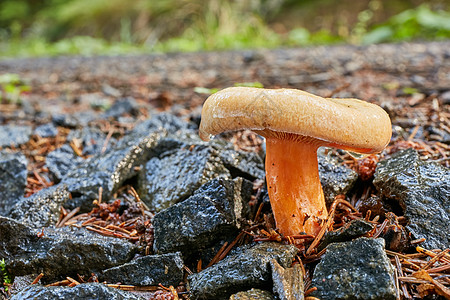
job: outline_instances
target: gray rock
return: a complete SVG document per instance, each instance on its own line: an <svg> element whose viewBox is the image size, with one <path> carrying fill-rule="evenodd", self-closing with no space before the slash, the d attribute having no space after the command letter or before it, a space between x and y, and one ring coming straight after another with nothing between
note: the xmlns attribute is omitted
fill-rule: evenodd
<svg viewBox="0 0 450 300"><path fill-rule="evenodd" d="M126 284L141 286L155 286L159 284L166 286L178 286L181 281L182 283L184 274L183 269L184 264L180 253L168 253L170 254L154 255L150 255L137 258L123 265L111 268L103 271L100 277L101 281L105 281L113 283L118 282Z"/></svg>
<svg viewBox="0 0 450 300"><path fill-rule="evenodd" d="M53 114L52 119L52 121L55 125L70 128L74 128L88 126L89 123L94 120L98 117L96 113L90 110L86 111L84 111L76 112L72 114Z"/></svg>
<svg viewBox="0 0 450 300"><path fill-rule="evenodd" d="M12 145L17 146L24 144L28 142L31 136L32 132L32 126L9 124L11 125L0 125L0 147L8 147Z"/></svg>
<svg viewBox="0 0 450 300"><path fill-rule="evenodd" d="M217 178L205 184L186 200L156 214L152 222L154 229L154 251L157 253L165 253L181 251L185 257L211 246L216 242L225 238L234 237L248 213L249 213L247 204L250 199L251 191L251 183L242 179L230 180L226 180L222 178Z"/></svg>
<svg viewBox="0 0 450 300"><path fill-rule="evenodd" d="M83 163L84 159L75 154L72 148L67 144L65 144L60 147L49 153L46 158L46 165L49 170L56 178L56 179L60 180Z"/></svg>
<svg viewBox="0 0 450 300"><path fill-rule="evenodd" d="M214 178L219 177L229 178L230 174L221 161L216 150L207 146L199 145L192 148L182 148L172 152L168 152L162 157L158 158L154 157L148 161L140 174L138 182L139 186L138 191L143 201L149 206L151 210L160 211L186 199L197 189L203 184Z"/></svg>
<svg viewBox="0 0 450 300"><path fill-rule="evenodd" d="M116 119L123 115L127 114L129 115L136 116L138 113L138 105L135 99L131 97L126 97L128 98L123 98L116 101L113 104L102 116L104 118L114 118Z"/></svg>
<svg viewBox="0 0 450 300"><path fill-rule="evenodd" d="M60 211L61 206L71 198L66 185L60 185L58 186L54 186L41 190L38 192L27 198L23 198L14 205L8 216L31 227L36 228L48 227L57 223L59 219Z"/></svg>
<svg viewBox="0 0 450 300"><path fill-rule="evenodd" d="M249 180L253 180L257 178L264 178L265 174L263 158L258 154L254 152L250 152L235 150L233 145L225 140L215 139L209 142L205 142L200 139L197 131L182 129L164 139L157 148L158 152L157 154L159 157L162 153L176 149L200 146L208 146L215 150L218 154L225 167L229 170L233 178L240 177L245 178Z"/></svg>
<svg viewBox="0 0 450 300"><path fill-rule="evenodd" d="M324 248L330 243L350 241L351 240L362 236L372 230L374 227L372 224L362 219L356 219L346 224L342 227L335 231L331 231L326 233L323 238L321 243L318 248L318 251L320 251Z"/></svg>
<svg viewBox="0 0 450 300"><path fill-rule="evenodd" d="M5 151L0 151L0 215L6 215L11 208L24 194L27 181L27 165L28 163L26 157L20 153L9 153Z"/></svg>
<svg viewBox="0 0 450 300"><path fill-rule="evenodd" d="M329 155L324 155L322 150L319 150L318 153L319 173L322 186L327 204L331 204L334 200L335 196L342 194L346 194L354 185L358 178L358 174L354 171L344 166L338 162L337 158L333 157Z"/></svg>
<svg viewBox="0 0 450 300"><path fill-rule="evenodd" d="M240 292L237 293L232 295L229 299L230 300L273 300L275 299L271 293L267 291L259 289L256 289L252 288L251 290Z"/></svg>
<svg viewBox="0 0 450 300"><path fill-rule="evenodd" d="M35 128L34 133L36 135L38 135L43 138L51 137L55 137L58 133L58 129L56 127L53 123L48 123L39 126Z"/></svg>
<svg viewBox="0 0 450 300"><path fill-rule="evenodd" d="M288 268L284 268L274 259L270 261L272 272L272 277L274 294L278 295L277 299L284 300L304 300L304 284L303 279L304 275L301 267L298 263Z"/></svg>
<svg viewBox="0 0 450 300"><path fill-rule="evenodd" d="M37 229L32 229L21 223L9 218L0 217L0 236L9 243L0 243L0 257L5 259L8 271L12 276L44 273L45 277L42 280L47 282L69 276L76 278L77 274L89 274L126 263L131 260L137 251L137 246L117 238L107 237L92 233L85 229L81 229L66 227L54 229L50 228L45 228L42 238L38 236L41 230Z"/></svg>
<svg viewBox="0 0 450 300"><path fill-rule="evenodd" d="M83 127L82 129L72 130L67 137L68 142L74 139L79 140L82 150L82 155L92 155L101 154L102 151L108 135L104 133L99 129L95 127ZM113 148L116 143L116 139L111 137L107 142L106 149Z"/></svg>
<svg viewBox="0 0 450 300"><path fill-rule="evenodd" d="M378 165L374 177L374 184L384 197L396 200L400 205L404 211L404 215L408 220L406 227L412 234L414 238L425 238L424 246L432 249L437 248L444 249L450 246L450 237L448 233L450 232L450 170L438 164L421 161L417 152L413 148L397 152L392 158L382 161Z"/></svg>
<svg viewBox="0 0 450 300"><path fill-rule="evenodd" d="M213 140L211 143L214 148L218 150L219 156L227 169L230 171L233 178L238 177L242 177L250 180L261 179L265 178L264 162L262 158L257 153L253 152L236 151L231 144L224 141Z"/></svg>
<svg viewBox="0 0 450 300"><path fill-rule="evenodd" d="M31 285L14 295L10 300L20 300L24 299L33 300L52 299L67 300L71 300L75 299L80 300L101 300L105 299L112 300L134 300L143 299L129 292L107 286L100 283L84 283L74 287L52 286L47 287L40 285Z"/></svg>
<svg viewBox="0 0 450 300"><path fill-rule="evenodd" d="M280 265L286 268L290 266L298 250L294 245L283 245L271 242L258 244L250 248L246 247L240 248L216 264L198 273L188 276L191 299L227 299L233 294L251 287L257 288L270 287L271 275L270 261L274 259L278 261Z"/></svg>
<svg viewBox="0 0 450 300"><path fill-rule="evenodd" d="M69 191L72 195L72 200L66 203L66 207L71 208L82 206L83 210L90 208L92 201L98 197L99 186L103 188L102 198L107 202L113 193L128 179L134 176L137 172L135 168L147 161L152 154L152 150L165 135L164 133L154 132L139 136L134 134L123 138L128 140L125 140L113 147L108 149L105 153L92 156L77 168L68 173L60 182L67 184Z"/></svg>
<svg viewBox="0 0 450 300"><path fill-rule="evenodd" d="M161 113L153 116L149 119L136 125L136 126L133 130L134 133L138 133L158 131L165 130L169 133L175 133L179 131L186 130L194 130L197 128L194 124L184 121L177 117L172 114L166 113Z"/></svg>
<svg viewBox="0 0 450 300"><path fill-rule="evenodd" d="M103 93L108 96L111 96L116 98L120 97L122 93L117 89L108 84L104 83L101 88Z"/></svg>
<svg viewBox="0 0 450 300"><path fill-rule="evenodd" d="M334 243L329 245L322 259L316 267L311 285L318 289L310 295L324 300L331 299L362 299L366 300L373 299L385 300L397 298L397 294L394 277L394 269L384 250L384 239L379 239L360 238L353 241L341 243Z"/></svg>

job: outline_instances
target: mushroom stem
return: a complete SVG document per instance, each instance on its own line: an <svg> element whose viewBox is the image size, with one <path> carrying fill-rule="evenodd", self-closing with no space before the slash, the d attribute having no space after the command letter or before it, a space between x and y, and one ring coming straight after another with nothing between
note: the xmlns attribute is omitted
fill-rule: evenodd
<svg viewBox="0 0 450 300"><path fill-rule="evenodd" d="M319 146L317 140L305 138L293 139L292 138L284 139L271 136L266 138L266 177L269 196L276 223L280 233L286 236L292 235L296 235L302 232L309 234L316 235L320 229L320 219L326 219L328 214L326 207L318 170L317 151Z"/></svg>

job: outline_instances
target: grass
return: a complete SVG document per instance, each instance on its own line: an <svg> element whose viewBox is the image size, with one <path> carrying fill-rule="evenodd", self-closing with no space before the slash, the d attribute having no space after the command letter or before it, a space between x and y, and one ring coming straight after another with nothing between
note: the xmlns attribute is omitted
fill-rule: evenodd
<svg viewBox="0 0 450 300"><path fill-rule="evenodd" d="M20 103L21 101L20 96L22 93L30 91L31 89L30 85L25 82L18 74L6 73L0 75L0 103Z"/></svg>
<svg viewBox="0 0 450 300"><path fill-rule="evenodd" d="M4 287L4 289L7 293L8 289L8 284L9 286L12 282L12 281L8 272L6 268L6 263L4 259L3 259L1 260L0 261L0 279L2 279L2 282L0 282L0 286Z"/></svg>

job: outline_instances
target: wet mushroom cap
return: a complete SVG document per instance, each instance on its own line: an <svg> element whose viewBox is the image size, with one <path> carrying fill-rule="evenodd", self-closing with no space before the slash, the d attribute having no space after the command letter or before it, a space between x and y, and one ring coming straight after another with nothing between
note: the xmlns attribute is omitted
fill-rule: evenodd
<svg viewBox="0 0 450 300"><path fill-rule="evenodd" d="M199 133L202 140L209 140L210 135L214 135L227 131L246 129L255 130L264 136L277 135L281 137L287 133L317 139L321 145L334 147L361 153L374 153L382 151L389 142L391 137L391 123L388 114L380 107L370 103L355 99L323 98L300 90L290 89L268 89L241 87L231 87L220 91L210 96L203 105L202 116Z"/></svg>

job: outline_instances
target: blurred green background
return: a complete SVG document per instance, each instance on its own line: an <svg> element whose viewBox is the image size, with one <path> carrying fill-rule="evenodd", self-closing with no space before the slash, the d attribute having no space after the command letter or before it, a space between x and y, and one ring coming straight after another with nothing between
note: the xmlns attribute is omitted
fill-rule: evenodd
<svg viewBox="0 0 450 300"><path fill-rule="evenodd" d="M163 52L286 47L324 44L347 43L362 45L375 43L420 40L441 40L450 38L450 0L421 1L417 0L247 0L94 0L1 0L0 5L0 57L42 56L75 54L88 55L108 55Z"/></svg>

